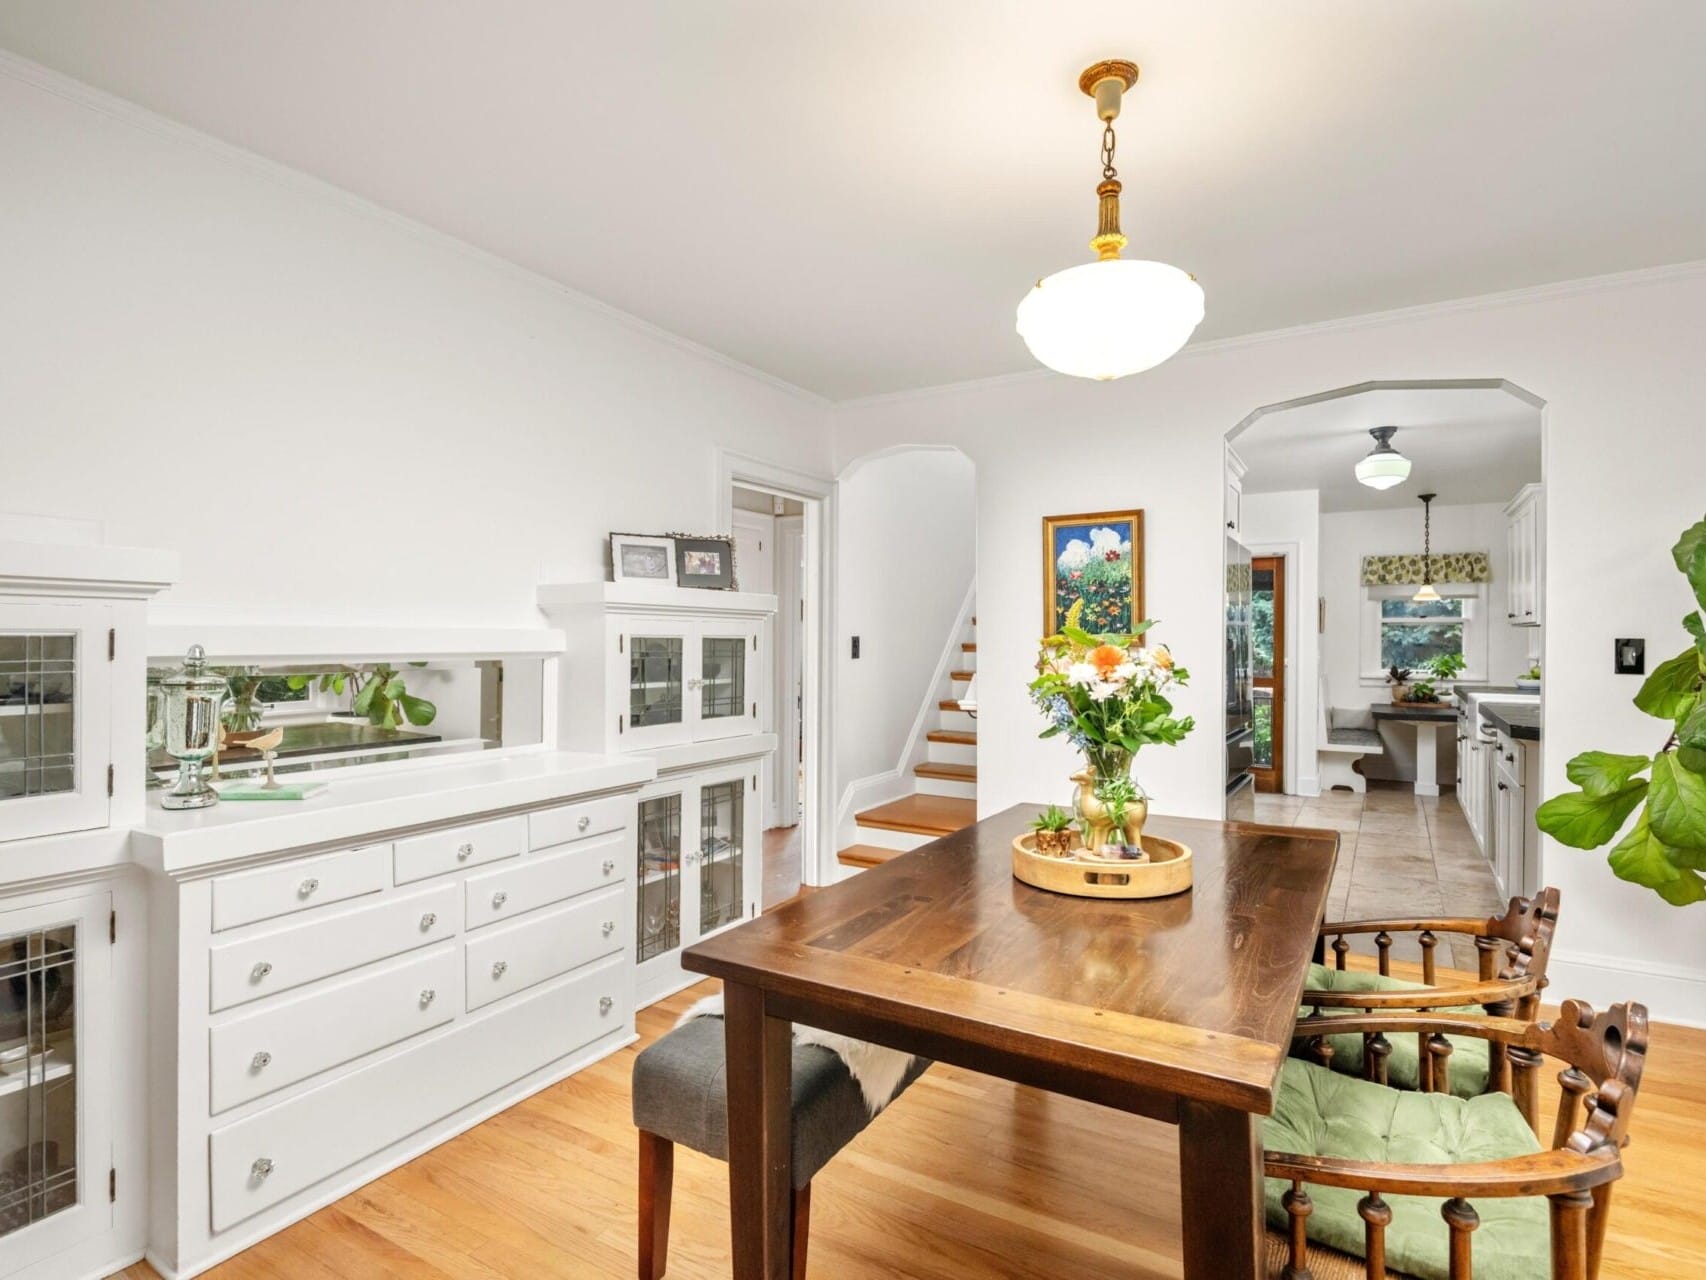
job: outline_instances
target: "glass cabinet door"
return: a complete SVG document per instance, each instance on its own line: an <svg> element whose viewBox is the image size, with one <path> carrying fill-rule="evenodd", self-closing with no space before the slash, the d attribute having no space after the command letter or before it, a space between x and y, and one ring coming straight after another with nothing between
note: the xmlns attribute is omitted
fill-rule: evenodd
<svg viewBox="0 0 1706 1280"><path fill-rule="evenodd" d="M681 946L682 794L674 793L640 800L637 835L638 875L636 937L636 961L641 964L668 954Z"/></svg>
<svg viewBox="0 0 1706 1280"><path fill-rule="evenodd" d="M698 864L701 937L744 918L746 902L745 879L746 875L745 822L746 779L740 778L703 785L700 790L700 808Z"/></svg>
<svg viewBox="0 0 1706 1280"><path fill-rule="evenodd" d="M697 642L698 671L696 677L696 738L728 737L758 731L758 693L752 676L757 637L748 624L707 624L702 627Z"/></svg>
<svg viewBox="0 0 1706 1280"><path fill-rule="evenodd" d="M0 840L103 826L107 819L104 734L91 741L90 732L105 724L106 654L96 657L93 650L105 647L105 609L70 606L0 608Z"/></svg>
<svg viewBox="0 0 1706 1280"><path fill-rule="evenodd" d="M682 743L690 740L692 707L688 666L694 654L688 634L660 632L645 633L619 632L617 645L628 692L618 708L621 719L618 725L621 749L638 749Z"/></svg>

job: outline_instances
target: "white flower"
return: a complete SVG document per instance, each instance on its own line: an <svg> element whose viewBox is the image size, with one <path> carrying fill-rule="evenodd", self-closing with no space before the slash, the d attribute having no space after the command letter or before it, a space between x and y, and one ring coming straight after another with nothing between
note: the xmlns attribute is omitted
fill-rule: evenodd
<svg viewBox="0 0 1706 1280"><path fill-rule="evenodd" d="M1090 687L1098 683L1098 670L1092 663L1080 662L1070 664L1066 673L1068 682L1073 685L1083 687Z"/></svg>
<svg viewBox="0 0 1706 1280"><path fill-rule="evenodd" d="M1071 539L1058 557L1058 564L1061 569L1069 572L1073 570L1082 569L1092 558L1092 547L1081 539Z"/></svg>
<svg viewBox="0 0 1706 1280"><path fill-rule="evenodd" d="M1132 662L1128 661L1117 665L1109 674L1108 679L1117 685L1124 685L1137 675L1137 668Z"/></svg>
<svg viewBox="0 0 1706 1280"><path fill-rule="evenodd" d="M1088 554L1098 559L1104 559L1109 551L1122 555L1130 552L1130 542L1122 539L1115 529L1107 527L1092 529L1090 536L1091 542Z"/></svg>
<svg viewBox="0 0 1706 1280"><path fill-rule="evenodd" d="M1113 683L1098 681L1091 684L1088 688L1089 697L1094 701L1099 703L1117 694L1120 690L1120 686Z"/></svg>

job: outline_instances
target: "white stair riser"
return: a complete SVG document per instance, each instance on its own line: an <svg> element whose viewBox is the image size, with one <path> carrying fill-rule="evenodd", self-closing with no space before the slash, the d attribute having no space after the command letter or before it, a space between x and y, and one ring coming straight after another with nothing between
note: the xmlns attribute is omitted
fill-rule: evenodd
<svg viewBox="0 0 1706 1280"><path fill-rule="evenodd" d="M922 776L917 776L916 781L916 791L920 794L968 799L976 799L976 783Z"/></svg>
<svg viewBox="0 0 1706 1280"><path fill-rule="evenodd" d="M905 851L920 847L935 838L929 835L870 827L859 826L856 833L857 842L881 848Z"/></svg>
<svg viewBox="0 0 1706 1280"><path fill-rule="evenodd" d="M977 653L973 652L962 652L958 660L958 669L973 672L977 671Z"/></svg>
<svg viewBox="0 0 1706 1280"><path fill-rule="evenodd" d="M976 746L971 744L948 743L929 741L927 745L927 758L930 762L975 765L977 761Z"/></svg>
<svg viewBox="0 0 1706 1280"><path fill-rule="evenodd" d="M965 732L976 732L976 720L969 714L959 710L949 710L943 709L938 712L938 722L936 727L941 729Z"/></svg>

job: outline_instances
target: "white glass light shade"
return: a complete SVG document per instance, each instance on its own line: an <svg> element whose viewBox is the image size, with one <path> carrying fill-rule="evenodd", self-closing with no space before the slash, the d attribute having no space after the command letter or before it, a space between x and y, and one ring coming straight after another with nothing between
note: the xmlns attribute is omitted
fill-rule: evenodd
<svg viewBox="0 0 1706 1280"><path fill-rule="evenodd" d="M1033 355L1048 368L1073 376L1107 381L1152 368L1179 352L1204 316L1204 291L1188 273L1167 264L1142 260L1108 259L1087 263L1055 273L1038 282L1017 307L1016 328Z"/></svg>
<svg viewBox="0 0 1706 1280"><path fill-rule="evenodd" d="M1420 603L1436 602L1442 598L1431 582L1423 584L1420 588L1411 598L1413 602Z"/></svg>
<svg viewBox="0 0 1706 1280"><path fill-rule="evenodd" d="M1389 449L1370 453L1356 464L1355 473L1357 480L1364 485L1379 490L1386 490L1399 484L1409 477L1412 463L1408 458L1394 450Z"/></svg>

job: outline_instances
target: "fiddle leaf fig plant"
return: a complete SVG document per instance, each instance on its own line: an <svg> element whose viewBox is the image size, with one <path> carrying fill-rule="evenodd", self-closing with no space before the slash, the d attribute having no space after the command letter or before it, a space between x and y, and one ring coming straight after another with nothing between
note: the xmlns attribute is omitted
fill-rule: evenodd
<svg viewBox="0 0 1706 1280"><path fill-rule="evenodd" d="M1580 789L1548 799L1535 813L1539 828L1565 844L1582 849L1597 848L1614 840L1636 809L1640 811L1632 828L1609 850L1608 863L1618 877L1650 888L1678 907L1706 899L1706 665L1706 625L1698 608L1682 620L1693 645L1655 668L1634 698L1636 708L1672 726L1669 736L1655 756L1588 751L1577 756L1566 765L1567 778ZM1687 579L1700 607L1706 610L1706 523L1705 519L1686 531L1673 549L1673 560Z"/></svg>
<svg viewBox="0 0 1706 1280"><path fill-rule="evenodd" d="M436 717L437 707L431 701L408 694L404 678L389 663L380 663L366 669L350 669L313 675L294 675L289 678L290 688L301 690L317 680L321 691L341 695L348 691L352 693L351 709L355 714L367 716L372 725L395 730L403 721L418 726L430 725ZM410 663L415 667L426 663Z"/></svg>

